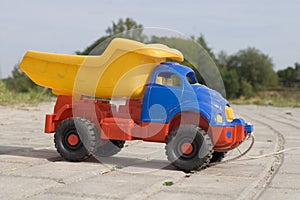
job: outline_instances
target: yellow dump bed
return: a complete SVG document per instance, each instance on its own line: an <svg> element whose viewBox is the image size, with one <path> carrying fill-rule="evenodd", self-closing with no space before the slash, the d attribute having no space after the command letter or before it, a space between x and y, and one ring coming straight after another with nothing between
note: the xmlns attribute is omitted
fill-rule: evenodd
<svg viewBox="0 0 300 200"><path fill-rule="evenodd" d="M93 96L103 98L121 97L134 98L142 98L144 91L144 87L147 82L152 71L160 62L164 62L168 57L175 60L182 61L184 56L178 50L170 48L161 44L146 44L126 39L117 38L112 40L102 55L98 56L85 56L58 54L33 51L28 51L25 55L20 65L21 70L27 74L36 84L52 89L53 93L57 95L82 95Z"/></svg>

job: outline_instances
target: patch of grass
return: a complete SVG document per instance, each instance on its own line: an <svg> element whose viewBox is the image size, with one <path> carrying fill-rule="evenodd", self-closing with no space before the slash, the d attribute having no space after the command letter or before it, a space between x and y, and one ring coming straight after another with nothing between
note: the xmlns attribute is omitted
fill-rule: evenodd
<svg viewBox="0 0 300 200"><path fill-rule="evenodd" d="M278 90L272 90L259 92L255 97L249 98L248 99L242 97L238 99L231 100L229 101L233 104L243 105L248 104L263 105L267 105L281 107L300 107L300 90L298 89L280 89Z"/></svg>
<svg viewBox="0 0 300 200"><path fill-rule="evenodd" d="M41 102L53 101L55 97L48 93L46 88L40 91L31 90L30 92L24 93L20 93L9 91L6 87L2 80L0 80L0 105L13 105L22 103L29 104L37 104Z"/></svg>
<svg viewBox="0 0 300 200"><path fill-rule="evenodd" d="M172 186L174 183L171 181L165 181L163 184L163 186Z"/></svg>
<svg viewBox="0 0 300 200"><path fill-rule="evenodd" d="M117 165L113 168L118 169L123 169L125 167L121 165Z"/></svg>

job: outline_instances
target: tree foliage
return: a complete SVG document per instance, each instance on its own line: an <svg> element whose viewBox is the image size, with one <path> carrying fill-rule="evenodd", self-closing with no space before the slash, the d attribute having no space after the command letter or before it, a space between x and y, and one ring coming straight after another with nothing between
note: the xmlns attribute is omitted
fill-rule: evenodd
<svg viewBox="0 0 300 200"><path fill-rule="evenodd" d="M251 97L257 92L264 89L278 86L278 78L276 73L273 68L273 64L271 58L267 55L254 48L249 47L249 48L241 50L235 54L228 56L225 55L224 52L219 55L218 59L227 93L230 98L235 98L240 96Z"/></svg>
<svg viewBox="0 0 300 200"><path fill-rule="evenodd" d="M273 69L273 64L271 58L268 57L268 55L262 53L258 50L254 48L246 48L248 49L241 50L230 58L227 67L230 68L234 68L238 70L238 75L243 78L246 82L250 83L255 91L265 88L272 87L276 86L278 84L277 79L276 73Z"/></svg>
<svg viewBox="0 0 300 200"><path fill-rule="evenodd" d="M121 17L121 19L119 19L117 23L113 22L112 23L112 27L108 27L106 30L106 33L111 36L125 32L129 31L133 29L142 29L143 27L143 25L141 24L139 24L132 19L130 18L126 18L124 21Z"/></svg>
<svg viewBox="0 0 300 200"><path fill-rule="evenodd" d="M199 34L201 35L197 38L196 39L193 35L192 38L193 40L200 45L201 45L201 46L209 55L211 59L212 57L213 61L216 61L216 57L212 50L211 46L210 48L203 34Z"/></svg>
<svg viewBox="0 0 300 200"><path fill-rule="evenodd" d="M298 88L300 88L300 64L295 62L294 67L289 66L289 67L285 68L287 69L280 70L277 72L280 82L281 85L285 87Z"/></svg>

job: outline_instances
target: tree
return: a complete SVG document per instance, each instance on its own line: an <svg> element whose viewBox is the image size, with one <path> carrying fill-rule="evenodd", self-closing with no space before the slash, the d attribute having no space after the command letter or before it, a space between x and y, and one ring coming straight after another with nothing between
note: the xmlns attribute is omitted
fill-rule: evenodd
<svg viewBox="0 0 300 200"><path fill-rule="evenodd" d="M220 67L220 70L224 84L226 92L226 97L229 97L227 98L231 99L239 97L240 93L240 87L238 74L236 69L231 69L229 70L226 66L224 67Z"/></svg>
<svg viewBox="0 0 300 200"><path fill-rule="evenodd" d="M112 27L108 27L106 30L106 33L110 36L111 36L122 33L129 31L133 29L142 29L143 27L143 25L141 24L139 24L132 19L130 18L126 18L124 21L121 17L121 19L119 19L117 23L113 22L112 23Z"/></svg>
<svg viewBox="0 0 300 200"><path fill-rule="evenodd" d="M196 42L202 46L213 60L216 62L217 59L212 50L213 49L209 47L207 43L203 34L199 34L201 35L196 39L192 36L192 40L193 38L195 41Z"/></svg>
<svg viewBox="0 0 300 200"><path fill-rule="evenodd" d="M281 70L280 70L277 72L280 82L281 85L285 87L300 87L300 65L299 63L295 63L295 66L293 67L290 66L285 69Z"/></svg>
<svg viewBox="0 0 300 200"><path fill-rule="evenodd" d="M258 50L254 48L246 48L248 49L241 50L236 54L232 55L228 61L227 66L230 69L236 69L240 78L240 84L242 83L241 80L248 83L252 86L254 91L258 91L266 88L275 87L278 85L278 79L277 75L273 69L273 64L271 58L267 55L262 53Z"/></svg>
<svg viewBox="0 0 300 200"><path fill-rule="evenodd" d="M221 51L217 56L216 62L218 63L218 66L221 73L225 88L226 92L226 97L230 99L236 98L239 97L240 91L240 86L239 82L240 82L237 70L234 68L228 68L227 65L230 59L230 58L225 51Z"/></svg>

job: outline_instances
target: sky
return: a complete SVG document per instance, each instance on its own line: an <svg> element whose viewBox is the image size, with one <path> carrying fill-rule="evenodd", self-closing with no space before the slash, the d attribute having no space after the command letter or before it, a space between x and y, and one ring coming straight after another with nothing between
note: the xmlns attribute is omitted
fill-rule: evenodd
<svg viewBox="0 0 300 200"><path fill-rule="evenodd" d="M19 63L28 49L40 51L71 54L78 50L82 50L105 34L105 30L120 18L130 17L145 27L157 27L171 29L182 33L187 36L191 35L198 36L202 33L215 54L223 50L230 55L248 47L255 47L272 58L275 70L282 69L288 66L294 66L294 62L300 62L300 1L294 0L281 1L267 0L253 0L249 1L233 0L222 1L218 0L211 1L197 0L166 0L162 1L150 0L91 0L87 1L65 0L58 1L50 0L0 0L0 79L9 76L15 64Z"/></svg>

